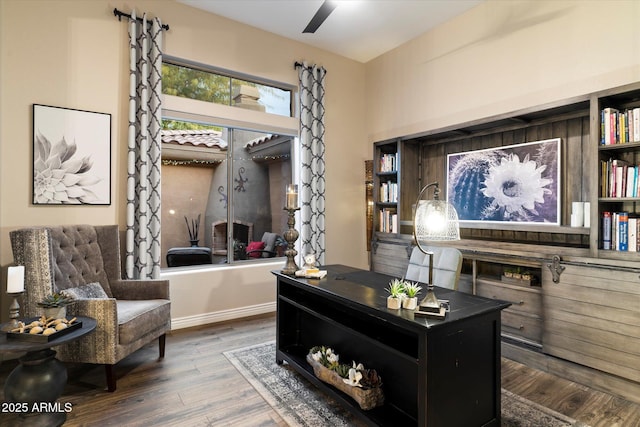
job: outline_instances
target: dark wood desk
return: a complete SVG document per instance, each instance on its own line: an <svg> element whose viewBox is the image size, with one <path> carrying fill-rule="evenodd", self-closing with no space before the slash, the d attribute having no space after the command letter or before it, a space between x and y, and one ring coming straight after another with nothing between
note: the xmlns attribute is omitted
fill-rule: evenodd
<svg viewBox="0 0 640 427"><path fill-rule="evenodd" d="M63 363L55 358L56 352L50 347L58 346L78 339L85 335L94 331L96 327L96 319L78 316L77 320L83 323L81 327L50 341L37 342L8 339L6 333L0 334L0 353L25 353L19 360L20 364L9 374L4 386L4 395L8 412L19 415L18 425L25 426L51 427L60 426L66 421L66 411L71 409L62 407L56 402L62 393L67 381L67 370Z"/></svg>
<svg viewBox="0 0 640 427"><path fill-rule="evenodd" d="M436 287L436 297L450 300L451 310L443 320L414 316L414 311L402 309L394 310L386 308L386 288L393 277L340 265L322 267L329 272L323 280L301 279L273 272L277 279L277 308L276 363L285 361L310 381L370 425L399 426L499 426L501 389L500 360L500 312L508 303ZM331 346L340 354L342 362L354 360L376 370L383 379L385 405L364 412L350 397L316 378L305 359L309 349L317 345Z"/></svg>

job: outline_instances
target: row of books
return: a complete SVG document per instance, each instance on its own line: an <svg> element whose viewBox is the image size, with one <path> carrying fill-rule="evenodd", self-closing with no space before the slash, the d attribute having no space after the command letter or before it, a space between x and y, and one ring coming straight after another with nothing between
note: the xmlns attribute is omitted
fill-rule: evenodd
<svg viewBox="0 0 640 427"><path fill-rule="evenodd" d="M380 159L379 172L393 172L397 171L397 153L392 154L382 154Z"/></svg>
<svg viewBox="0 0 640 427"><path fill-rule="evenodd" d="M606 161L600 161L601 170L600 175L600 197L639 197L640 193L640 180L638 176L640 172L640 165L632 165L628 162L620 159L610 159Z"/></svg>
<svg viewBox="0 0 640 427"><path fill-rule="evenodd" d="M630 216L628 212L603 212L602 221L602 247L604 250L640 252L640 218L635 216Z"/></svg>
<svg viewBox="0 0 640 427"><path fill-rule="evenodd" d="M386 208L379 211L379 231L389 233L398 233L398 217L396 209L390 208Z"/></svg>
<svg viewBox="0 0 640 427"><path fill-rule="evenodd" d="M389 181L380 184L379 201L385 203L397 203L398 199L398 183Z"/></svg>
<svg viewBox="0 0 640 427"><path fill-rule="evenodd" d="M608 107L601 110L601 145L621 144L631 142L640 141L640 108L627 109L622 112L614 108Z"/></svg>

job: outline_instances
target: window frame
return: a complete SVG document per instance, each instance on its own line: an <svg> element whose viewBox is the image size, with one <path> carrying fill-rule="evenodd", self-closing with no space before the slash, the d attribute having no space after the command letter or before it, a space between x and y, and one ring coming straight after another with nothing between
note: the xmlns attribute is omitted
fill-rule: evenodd
<svg viewBox="0 0 640 427"><path fill-rule="evenodd" d="M239 72L233 71L219 67L204 64L194 61L183 59L168 55L164 55L162 61L163 63L189 68L208 73L230 78L229 87L229 94L230 104L216 104L219 105L224 105L236 108L232 103L233 85L233 80L240 80L261 85L268 86L289 92L289 116L282 115L282 117L291 117L293 118L297 116L295 99L298 88L292 85ZM269 114L278 115L271 113L264 113Z"/></svg>
<svg viewBox="0 0 640 427"><path fill-rule="evenodd" d="M234 106L163 94L161 111L162 119L167 119L197 123L214 126L227 127L231 141L234 130L242 130L266 133L271 133L292 137L291 156L291 173L294 181L298 178L300 173L299 166L299 118L294 103L297 98L297 87L283 83L248 75L169 56L165 56L162 61L175 65L189 67L203 71L211 72L229 77L271 86L290 91L290 105L291 117L258 111L244 109ZM227 263L219 264L209 264L167 268L162 270L171 271L177 269L196 269L228 267L232 266L241 267L262 263L275 262L281 263L283 258L264 258L248 260L234 260L232 243L234 210L233 197L233 192L229 191L227 195ZM226 159L229 163L227 167L227 188L233 188L233 150L230 144Z"/></svg>

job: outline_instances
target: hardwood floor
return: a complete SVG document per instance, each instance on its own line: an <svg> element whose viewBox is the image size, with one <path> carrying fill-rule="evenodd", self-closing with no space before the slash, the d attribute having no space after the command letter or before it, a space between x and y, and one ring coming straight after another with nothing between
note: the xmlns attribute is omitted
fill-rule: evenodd
<svg viewBox="0 0 640 427"><path fill-rule="evenodd" d="M73 405L64 426L283 426L287 425L223 356L225 351L275 339L275 317L270 315L175 331L168 335L165 360L157 361L157 344L149 345L122 361L116 367L118 386L116 393L107 393L103 368L89 365L68 364L69 382L60 401L69 402ZM640 405L623 400L527 367L503 358L502 369L502 384L506 389L595 427L640 426ZM14 359L0 363L0 382L4 383L9 373L18 364ZM3 412L0 416L0 426L15 425L16 418Z"/></svg>

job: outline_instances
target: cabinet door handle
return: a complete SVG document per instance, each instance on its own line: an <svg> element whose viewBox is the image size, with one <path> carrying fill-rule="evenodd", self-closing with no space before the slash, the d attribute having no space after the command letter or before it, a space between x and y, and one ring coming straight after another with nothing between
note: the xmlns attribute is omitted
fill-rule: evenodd
<svg viewBox="0 0 640 427"><path fill-rule="evenodd" d="M524 328L524 325L520 325L518 329L521 330L525 329Z"/></svg>

